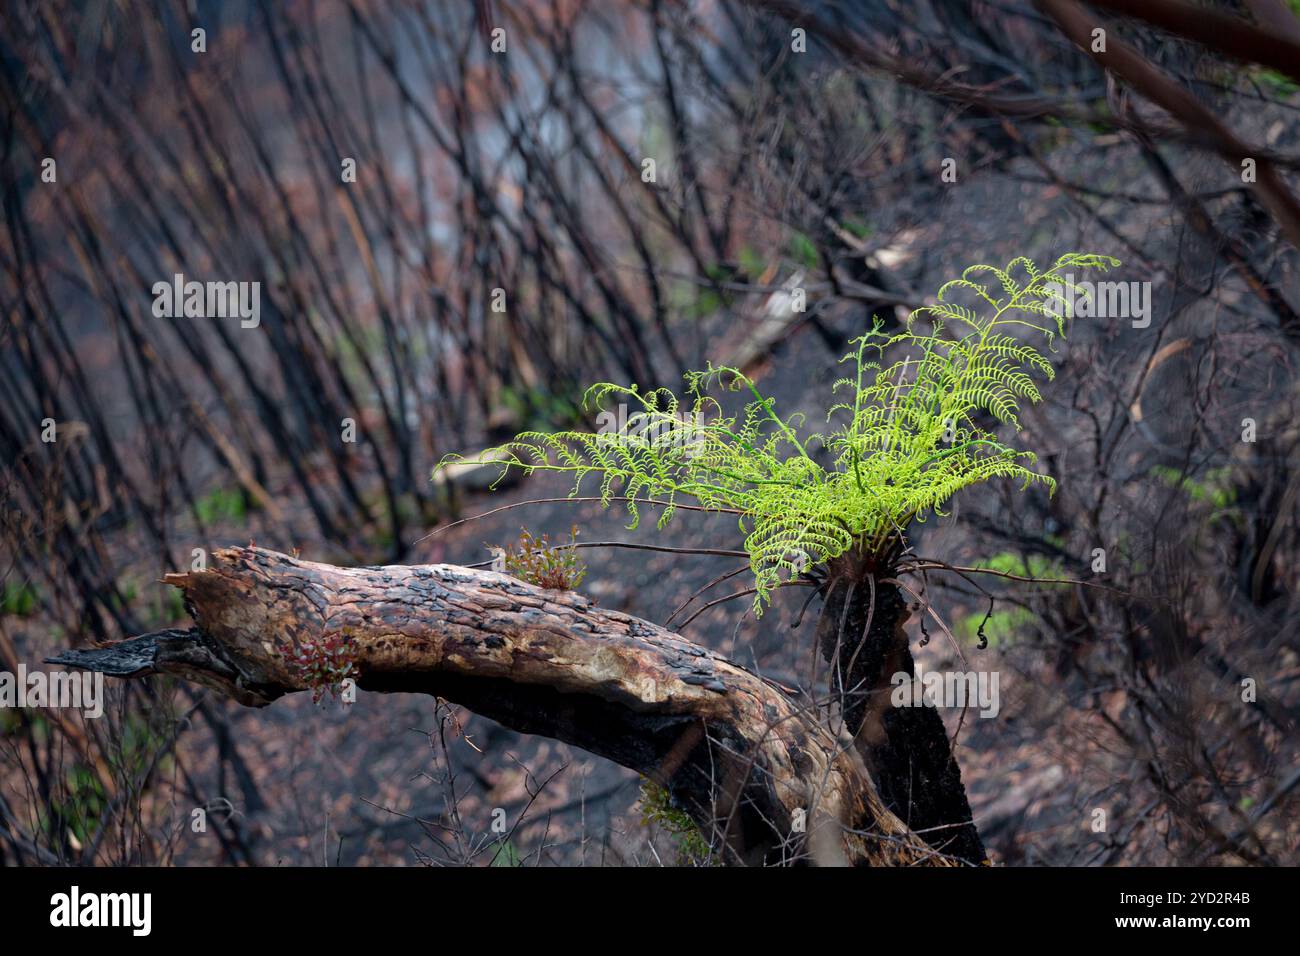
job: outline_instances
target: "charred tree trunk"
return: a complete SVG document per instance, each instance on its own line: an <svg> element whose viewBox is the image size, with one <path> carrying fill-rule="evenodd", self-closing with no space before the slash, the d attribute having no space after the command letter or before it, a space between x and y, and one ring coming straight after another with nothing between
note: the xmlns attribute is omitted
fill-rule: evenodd
<svg viewBox="0 0 1300 956"><path fill-rule="evenodd" d="M934 848L971 864L981 864L987 856L974 822L960 774L941 716L933 707L893 707L891 677L900 672L914 677L914 664L904 626L910 614L899 588L882 580L893 576L888 570L852 552L830 564L824 590L824 602L817 629L818 644L830 670L829 680L832 697L888 808Z"/></svg>
<svg viewBox="0 0 1300 956"><path fill-rule="evenodd" d="M452 700L516 730L556 737L642 773L667 789L730 863L765 864L795 862L867 865L950 864L887 809L853 744L830 734L814 713L773 684L705 649L646 621L597 607L581 594L540 589L506 575L446 565L343 568L303 561L259 548L218 550L204 571L168 575L166 580L182 589L195 629L159 631L100 649L67 651L52 661L129 678L164 672L203 684L249 706L267 706L282 695L312 686L293 660L337 641L345 646L360 689L425 693Z"/></svg>

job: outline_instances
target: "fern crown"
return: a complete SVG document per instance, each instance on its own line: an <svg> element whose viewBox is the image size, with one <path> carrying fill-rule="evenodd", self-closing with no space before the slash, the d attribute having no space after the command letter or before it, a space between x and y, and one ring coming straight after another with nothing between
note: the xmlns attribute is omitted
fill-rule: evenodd
<svg viewBox="0 0 1300 956"><path fill-rule="evenodd" d="M752 380L737 368L722 366L686 373L686 395L599 382L586 391L584 405L611 419L619 402L626 407L626 424L597 431L526 432L476 460L502 467L567 473L573 477L573 497L592 479L604 504L625 498L632 530L640 521L638 502L662 502L661 528L671 519L679 502L737 515L755 581L755 610L759 613L779 583L856 548L884 555L901 540L909 523L937 513L962 488L1001 476L1055 490L1055 480L1034 470L1036 455L1000 441L994 429L1007 425L1019 431L1020 402L1041 400L1034 374L1050 381L1055 369L1039 347L1064 336L1074 297L1087 294L1070 279L1076 271L1117 267L1119 260L1104 255L1069 253L1043 272L1024 256L1001 268L975 264L939 290L934 304L913 311L902 331L887 333L878 319L841 360L850 373L835 382L825 432L802 435L802 415L781 417ZM711 392L739 391L748 397L739 415L729 415ZM439 467L464 459L452 454Z"/></svg>

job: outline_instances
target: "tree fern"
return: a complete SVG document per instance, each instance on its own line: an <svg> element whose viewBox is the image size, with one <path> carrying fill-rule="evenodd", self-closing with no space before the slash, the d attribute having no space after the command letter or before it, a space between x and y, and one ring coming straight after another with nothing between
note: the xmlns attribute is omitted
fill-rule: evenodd
<svg viewBox="0 0 1300 956"><path fill-rule="evenodd" d="M758 613L778 583L855 548L884 555L900 542L909 523L938 512L962 488L1001 476L1055 490L1055 480L1034 470L1036 455L1000 441L984 416L1018 431L1021 404L1041 399L1035 375L1050 380L1055 370L1042 351L1064 334L1076 288L1066 276L1085 269L1105 270L1120 263L1109 256L1071 253L1041 273L1026 257L1013 260L1005 269L975 265L940 289L934 304L913 311L903 331L888 334L877 321L842 360L851 372L834 383L825 432L801 436L802 416L781 417L744 372L725 366L687 373L684 398L664 388L645 392L607 382L592 386L583 398L586 407L607 413L619 401L629 407L626 426L612 431L524 432L478 461L508 469L557 471L573 476L573 497L594 481L606 506L616 497L626 501L632 530L640 523L639 501L666 502L658 526L668 523L678 502L737 514L756 587L755 608ZM711 393L732 390L748 395L742 410L730 417ZM826 467L813 458L819 447L831 463ZM445 457L439 467L463 458Z"/></svg>

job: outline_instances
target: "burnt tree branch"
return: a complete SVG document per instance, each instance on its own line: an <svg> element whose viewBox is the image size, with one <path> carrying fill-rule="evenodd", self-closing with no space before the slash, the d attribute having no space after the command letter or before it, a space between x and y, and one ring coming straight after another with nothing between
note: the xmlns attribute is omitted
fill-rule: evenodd
<svg viewBox="0 0 1300 956"><path fill-rule="evenodd" d="M668 789L731 863L807 862L864 865L951 864L888 810L852 742L832 735L809 708L769 681L657 625L601 607L579 593L540 589L503 574L448 565L341 568L251 547L218 550L205 570L167 575L165 580L181 589L195 628L151 633L105 647L68 650L50 661L128 679L166 673L204 685L247 706L264 707L286 694L309 689L289 660L301 647L340 637L354 655L357 687L371 692L422 692L451 700L518 731L555 737L642 773Z"/></svg>

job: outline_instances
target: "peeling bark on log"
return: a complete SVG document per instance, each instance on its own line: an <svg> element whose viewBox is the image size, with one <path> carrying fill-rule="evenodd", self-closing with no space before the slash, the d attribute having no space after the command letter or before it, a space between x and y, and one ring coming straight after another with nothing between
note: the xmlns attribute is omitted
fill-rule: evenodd
<svg viewBox="0 0 1300 956"><path fill-rule="evenodd" d="M262 548L217 550L207 570L169 575L164 580L182 589L195 629L159 631L99 649L66 651L51 661L125 678L165 672L202 684L251 707L266 706L284 694L309 689L288 659L297 648L340 636L355 656L358 687L369 691L426 693L453 701L516 730L554 737L629 767L664 786L733 864L953 865L889 811L850 741L836 738L782 688L667 630L637 618L597 607L582 594L539 589L506 575L448 565L343 568L303 561Z"/></svg>

